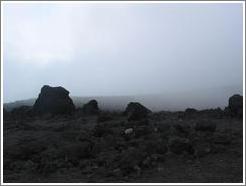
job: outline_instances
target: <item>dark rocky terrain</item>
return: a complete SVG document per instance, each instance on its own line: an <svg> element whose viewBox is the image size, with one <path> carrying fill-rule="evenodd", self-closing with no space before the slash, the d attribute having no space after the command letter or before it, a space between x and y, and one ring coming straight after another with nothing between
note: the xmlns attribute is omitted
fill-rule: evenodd
<svg viewBox="0 0 246 186"><path fill-rule="evenodd" d="M243 181L243 127L242 112L243 101L242 96L235 95L228 99L228 106L225 110L217 109L198 110L189 108L182 112L152 112L140 103L133 102L128 104L124 112L109 112L100 109L96 100L90 101L81 108L76 109L69 97L69 92L62 88L43 87L39 96L33 107L29 106L22 106L11 111L4 110L3 137L3 179L5 183L20 183L24 182L37 183L54 182L58 183L101 182L150 182L165 182L185 183L189 182L202 183L234 183Z"/></svg>

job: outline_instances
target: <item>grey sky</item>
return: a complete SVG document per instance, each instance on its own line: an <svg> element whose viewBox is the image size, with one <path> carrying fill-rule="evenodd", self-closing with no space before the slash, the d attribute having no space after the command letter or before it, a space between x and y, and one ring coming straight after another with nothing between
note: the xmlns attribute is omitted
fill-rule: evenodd
<svg viewBox="0 0 246 186"><path fill-rule="evenodd" d="M69 90L71 95L82 96L132 95L145 94L161 94L166 92L178 94L184 92L194 91L198 94L203 94L208 90L224 90L232 87L231 92L235 90L242 94L243 85L243 11L242 4L182 4L77 4L37 4L3 3L3 62L4 68L3 83L4 102L36 97L44 84L55 86L62 86Z"/></svg>

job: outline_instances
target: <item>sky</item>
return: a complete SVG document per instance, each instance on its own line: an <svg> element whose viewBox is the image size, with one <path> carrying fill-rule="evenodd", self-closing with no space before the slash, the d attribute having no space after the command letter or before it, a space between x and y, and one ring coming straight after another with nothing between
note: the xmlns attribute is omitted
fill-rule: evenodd
<svg viewBox="0 0 246 186"><path fill-rule="evenodd" d="M157 95L174 94L179 98L183 94L190 92L201 97L208 91L210 97L215 90L216 94L243 93L243 5L238 3L208 3L204 4L196 3L189 4L181 3L136 4L122 3L61 3L56 2L50 3L11 3L3 2L3 13L3 101L8 102L37 97L43 85L62 86L68 90L72 96L113 96L136 95Z"/></svg>

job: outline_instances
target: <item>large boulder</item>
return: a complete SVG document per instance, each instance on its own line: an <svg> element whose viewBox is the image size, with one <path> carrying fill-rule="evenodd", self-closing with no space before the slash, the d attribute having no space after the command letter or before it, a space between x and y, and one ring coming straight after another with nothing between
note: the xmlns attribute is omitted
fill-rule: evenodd
<svg viewBox="0 0 246 186"><path fill-rule="evenodd" d="M46 85L41 88L41 92L33 107L33 111L36 113L41 114L70 114L75 111L75 107L72 100L69 96L69 91L68 91L62 87L51 87L47 85Z"/></svg>
<svg viewBox="0 0 246 186"><path fill-rule="evenodd" d="M229 102L228 109L227 109L230 115L230 116L235 117L242 118L243 116L243 96L239 95L235 94L237 95L234 95L229 98Z"/></svg>
<svg viewBox="0 0 246 186"><path fill-rule="evenodd" d="M94 115L99 113L99 109L98 104L96 100L90 100L89 102L84 105L82 109L84 114L90 115Z"/></svg>
<svg viewBox="0 0 246 186"><path fill-rule="evenodd" d="M143 119L147 118L148 114L152 112L151 111L139 103L137 102L130 102L127 106L126 110L125 110L124 114L127 115L129 121L134 121Z"/></svg>

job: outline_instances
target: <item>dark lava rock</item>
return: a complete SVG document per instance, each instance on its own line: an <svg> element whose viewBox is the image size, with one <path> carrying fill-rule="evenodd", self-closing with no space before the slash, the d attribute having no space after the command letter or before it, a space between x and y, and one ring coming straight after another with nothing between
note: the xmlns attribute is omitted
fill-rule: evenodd
<svg viewBox="0 0 246 186"><path fill-rule="evenodd" d="M137 138L147 135L151 134L153 131L153 130L149 125L146 125L142 126L138 126L134 128L135 137Z"/></svg>
<svg viewBox="0 0 246 186"><path fill-rule="evenodd" d="M243 116L243 96L239 95L234 95L229 98L229 103L228 108L230 116L235 117L242 118Z"/></svg>
<svg viewBox="0 0 246 186"><path fill-rule="evenodd" d="M188 119L190 118L194 118L198 112L196 109L192 108L187 108L184 113L184 117Z"/></svg>
<svg viewBox="0 0 246 186"><path fill-rule="evenodd" d="M92 100L90 101L84 105L82 109L84 114L90 115L94 115L99 113L99 111L98 104L96 100Z"/></svg>
<svg viewBox="0 0 246 186"><path fill-rule="evenodd" d="M11 112L11 116L16 119L16 118L31 117L33 115L32 108L33 107L27 106L19 106L21 107L14 108Z"/></svg>
<svg viewBox="0 0 246 186"><path fill-rule="evenodd" d="M147 141L143 144L145 152L149 154L149 155L154 154L163 154L167 153L168 149L167 146L167 142L164 140L159 139L157 140L149 140Z"/></svg>
<svg viewBox="0 0 246 186"><path fill-rule="evenodd" d="M177 133L182 136L186 137L192 132L191 127L190 125L184 124L174 124L173 126Z"/></svg>
<svg viewBox="0 0 246 186"><path fill-rule="evenodd" d="M189 139L186 138L174 137L169 140L169 150L174 153L177 154L182 154L184 152L188 152L186 153L193 154L194 152L194 150L191 144Z"/></svg>
<svg viewBox="0 0 246 186"><path fill-rule="evenodd" d="M126 127L130 128L131 127L145 126L149 125L149 120L146 118L141 120L135 121L129 121L125 123L124 123Z"/></svg>
<svg viewBox="0 0 246 186"><path fill-rule="evenodd" d="M7 111L7 110L3 108L3 120L8 120L10 118L11 114L11 113Z"/></svg>
<svg viewBox="0 0 246 186"><path fill-rule="evenodd" d="M146 118L147 118L148 114L152 112L151 111L139 103L135 102L130 102L127 106L126 110L125 110L124 114L127 115L129 121L133 121L140 120Z"/></svg>
<svg viewBox="0 0 246 186"><path fill-rule="evenodd" d="M213 122L209 120L202 120L198 122L197 122L195 126L195 130L198 131L200 131L207 132L205 131L210 132L214 132L216 129L216 124Z"/></svg>
<svg viewBox="0 0 246 186"><path fill-rule="evenodd" d="M147 154L140 149L134 148L135 147L131 147L121 153L121 156L119 162L118 160L119 165L119 167L123 172L123 174L127 174L133 171L137 171L135 169L142 163L145 158L146 158Z"/></svg>
<svg viewBox="0 0 246 186"><path fill-rule="evenodd" d="M213 142L216 144L227 145L231 144L232 140L232 136L230 134L222 133L217 133L219 134L215 134L213 137Z"/></svg>
<svg viewBox="0 0 246 186"><path fill-rule="evenodd" d="M100 123L98 124L94 127L94 128L92 132L93 134L93 136L98 137L102 137L113 133L112 126L108 123Z"/></svg>
<svg viewBox="0 0 246 186"><path fill-rule="evenodd" d="M40 114L70 114L74 112L75 111L75 107L72 100L69 96L69 91L68 91L62 87L51 87L47 85L46 85L42 87L41 92L33 107L34 112Z"/></svg>
<svg viewBox="0 0 246 186"><path fill-rule="evenodd" d="M97 121L98 123L112 120L113 118L111 115L107 114L100 114L97 119Z"/></svg>
<svg viewBox="0 0 246 186"><path fill-rule="evenodd" d="M196 143L195 146L193 146L195 150L195 153L197 157L202 157L210 153L211 151L211 147L209 143L208 142L200 141L198 142L200 143Z"/></svg>
<svg viewBox="0 0 246 186"><path fill-rule="evenodd" d="M197 110L193 108L187 108L185 111L185 113L189 113L187 114L192 113L197 113Z"/></svg>
<svg viewBox="0 0 246 186"><path fill-rule="evenodd" d="M204 117L207 118L212 118L219 119L223 118L224 114L224 111L220 108L219 107L215 109L207 109L199 111L199 114Z"/></svg>

